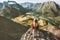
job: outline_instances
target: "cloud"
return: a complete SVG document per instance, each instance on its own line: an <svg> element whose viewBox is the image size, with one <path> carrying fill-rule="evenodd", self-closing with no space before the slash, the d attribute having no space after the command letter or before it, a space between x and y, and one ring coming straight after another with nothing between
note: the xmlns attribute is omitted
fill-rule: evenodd
<svg viewBox="0 0 60 40"><path fill-rule="evenodd" d="M19 3L28 2L32 2L34 3L39 2L37 3L42 2L40 3L50 1L55 1L56 3L60 3L60 0L12 0L10 1L15 1ZM7 1L9 0L0 0L0 2Z"/></svg>
<svg viewBox="0 0 60 40"><path fill-rule="evenodd" d="M33 2L34 3L39 2L37 3L41 2L52 1L54 0L13 0L20 3L23 2Z"/></svg>
<svg viewBox="0 0 60 40"><path fill-rule="evenodd" d="M0 0L0 2L6 1L8 0Z"/></svg>

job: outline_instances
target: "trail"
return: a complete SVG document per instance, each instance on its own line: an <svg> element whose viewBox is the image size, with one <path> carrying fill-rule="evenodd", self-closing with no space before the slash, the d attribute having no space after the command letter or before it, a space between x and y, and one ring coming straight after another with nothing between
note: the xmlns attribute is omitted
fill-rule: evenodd
<svg viewBox="0 0 60 40"><path fill-rule="evenodd" d="M20 40L57 40L55 36L53 34L43 30L39 30L39 28L36 32L35 30L33 35L33 31L31 27L27 32L23 34Z"/></svg>

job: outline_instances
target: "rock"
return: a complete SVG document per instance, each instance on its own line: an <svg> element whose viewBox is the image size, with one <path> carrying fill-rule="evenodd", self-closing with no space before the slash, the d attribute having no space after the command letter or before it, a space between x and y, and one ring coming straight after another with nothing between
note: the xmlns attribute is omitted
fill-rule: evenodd
<svg viewBox="0 0 60 40"><path fill-rule="evenodd" d="M35 30L33 35L33 30L30 28L27 32L23 34L20 40L57 40L54 38L56 38L52 33L48 33L48 32L40 29L39 31L39 28L36 32Z"/></svg>

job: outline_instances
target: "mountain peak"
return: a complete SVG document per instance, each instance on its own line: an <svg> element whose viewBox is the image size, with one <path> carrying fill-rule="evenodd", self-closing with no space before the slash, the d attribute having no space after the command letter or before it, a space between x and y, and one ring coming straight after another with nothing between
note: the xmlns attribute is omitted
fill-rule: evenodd
<svg viewBox="0 0 60 40"><path fill-rule="evenodd" d="M8 4L18 4L14 1L8 1Z"/></svg>

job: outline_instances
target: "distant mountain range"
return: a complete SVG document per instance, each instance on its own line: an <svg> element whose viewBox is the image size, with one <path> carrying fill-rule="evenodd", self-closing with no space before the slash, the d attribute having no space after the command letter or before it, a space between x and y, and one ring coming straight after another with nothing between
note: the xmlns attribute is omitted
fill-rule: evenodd
<svg viewBox="0 0 60 40"><path fill-rule="evenodd" d="M39 3L32 3L26 2L24 3L20 3L21 6L27 9L30 9L35 11L36 9L43 6L44 5L49 4L49 2ZM53 2L54 4L54 1L50 1L51 4Z"/></svg>
<svg viewBox="0 0 60 40"><path fill-rule="evenodd" d="M40 5L41 7L41 3L34 3L24 2L26 3L21 3L20 5L30 11L35 11Z"/></svg>

